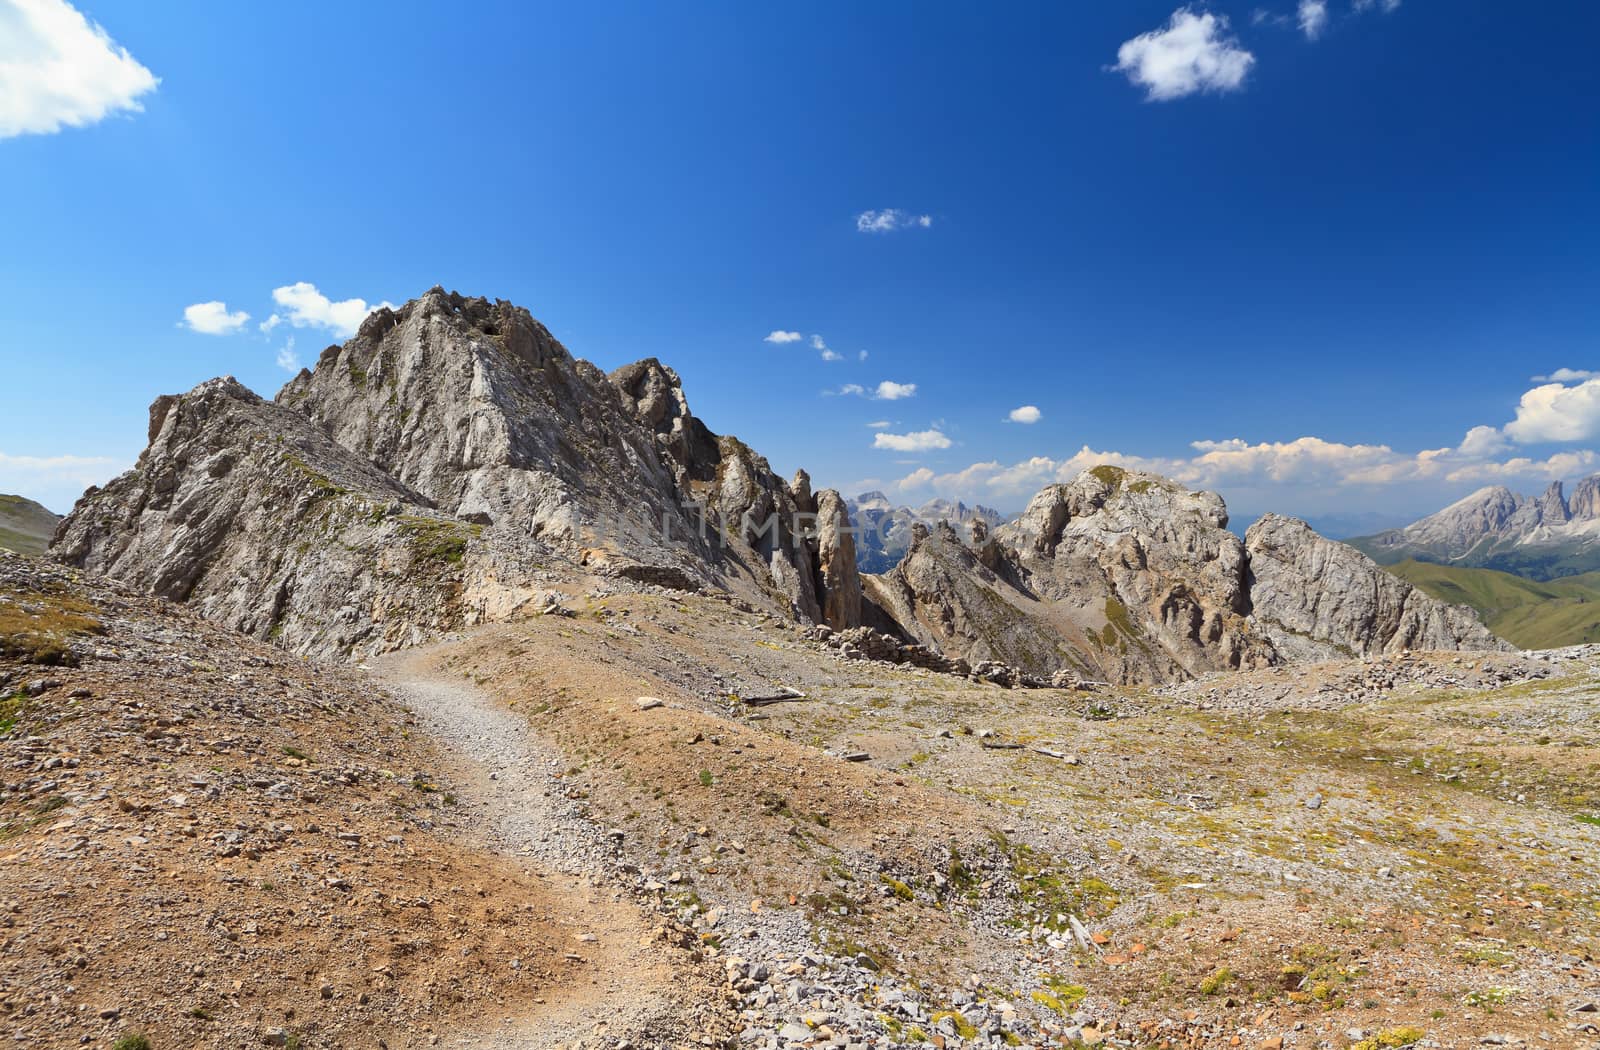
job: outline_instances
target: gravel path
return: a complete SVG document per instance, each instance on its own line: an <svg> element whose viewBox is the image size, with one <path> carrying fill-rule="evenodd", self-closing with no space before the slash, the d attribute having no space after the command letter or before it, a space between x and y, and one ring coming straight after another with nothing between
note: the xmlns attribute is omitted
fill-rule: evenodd
<svg viewBox="0 0 1600 1050"><path fill-rule="evenodd" d="M559 753L538 739L524 720L467 680L437 671L438 646L375 661L370 670L382 685L411 708L451 761L450 776L463 806L471 808L471 824L492 849L532 861L555 895L568 902L557 922L571 929L574 977L542 993L547 1002L527 1017L505 1020L500 1029L458 1034L453 1045L519 1050L630 1042L637 1046L675 1045L695 1033L695 978L675 970L652 936L657 920L643 904L628 895L607 868L616 851L604 832L557 791L553 775L562 769Z"/></svg>

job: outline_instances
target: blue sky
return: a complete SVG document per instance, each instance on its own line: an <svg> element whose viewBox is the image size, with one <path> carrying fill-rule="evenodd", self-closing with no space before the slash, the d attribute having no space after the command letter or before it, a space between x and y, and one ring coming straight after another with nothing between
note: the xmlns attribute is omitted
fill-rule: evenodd
<svg viewBox="0 0 1600 1050"><path fill-rule="evenodd" d="M762 450L781 472L805 465L819 482L916 503L938 493L1015 510L1040 486L1099 460L1151 467L1225 494L1239 518L1274 509L1336 523L1403 520L1489 482L1526 490L1600 469L1600 265L1599 7L1586 3L1282 0L1276 3L862 4L423 5L162 3L157 0L0 0L1 358L6 394L0 420L0 491L24 491L63 511L83 485L127 466L143 446L148 402L228 372L269 397L288 376L279 359L310 362L367 305L410 298L434 284L525 304L575 352L607 368L656 355L680 371L696 414Z"/></svg>

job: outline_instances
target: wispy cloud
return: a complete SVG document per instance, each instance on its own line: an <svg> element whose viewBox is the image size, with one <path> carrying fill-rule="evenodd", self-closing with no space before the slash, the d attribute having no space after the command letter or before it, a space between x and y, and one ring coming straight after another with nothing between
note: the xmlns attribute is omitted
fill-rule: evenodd
<svg viewBox="0 0 1600 1050"><path fill-rule="evenodd" d="M0 139L31 133L48 134L67 126L78 127L93 125L113 113L142 111L141 97L155 90L160 80L109 37L106 31L63 0L6 0L0 3Z"/></svg>
<svg viewBox="0 0 1600 1050"><path fill-rule="evenodd" d="M1297 24L1306 37L1313 40L1317 39L1326 28L1329 16L1327 0L1299 0L1297 12Z"/></svg>
<svg viewBox="0 0 1600 1050"><path fill-rule="evenodd" d="M249 314L243 311L230 312L223 301L208 301L184 307L182 325L200 334L217 335L226 335L238 332L249 319Z"/></svg>
<svg viewBox="0 0 1600 1050"><path fill-rule="evenodd" d="M1039 421L1042 415L1041 411L1038 407L1031 405L1024 405L1012 410L1008 415L1009 421L1022 424L1033 424Z"/></svg>
<svg viewBox="0 0 1600 1050"><path fill-rule="evenodd" d="M299 372L301 368L301 363L295 350L295 338L291 335L286 338L284 346L279 349L276 356L276 363L281 369L292 374Z"/></svg>
<svg viewBox="0 0 1600 1050"><path fill-rule="evenodd" d="M900 452L919 452L946 449L952 444L949 438L937 429L898 434L881 432L874 434L873 448L884 449Z"/></svg>
<svg viewBox="0 0 1600 1050"><path fill-rule="evenodd" d="M332 301L309 282L299 282L274 289L272 295L274 302L286 311L284 315L274 314L261 325L263 332L269 332L280 323L286 322L296 327L322 328L344 338L353 336L367 316L376 310L395 305L387 301L371 304L360 298Z"/></svg>
<svg viewBox="0 0 1600 1050"><path fill-rule="evenodd" d="M1168 101L1201 92L1227 92L1240 90L1255 59L1228 31L1227 17L1183 7L1175 10L1164 28L1147 32L1128 40L1119 47L1117 64L1110 69L1124 74L1133 83L1144 88L1149 101Z"/></svg>
<svg viewBox="0 0 1600 1050"><path fill-rule="evenodd" d="M1590 379L1600 378L1600 371L1563 368L1557 369L1548 375L1535 376L1531 378L1531 382L1542 383L1561 383L1578 382Z"/></svg>
<svg viewBox="0 0 1600 1050"><path fill-rule="evenodd" d="M915 383L902 383L885 380L880 382L874 387L869 388L857 383L847 383L836 389L823 392L829 395L868 397L873 400L892 401L907 399L916 395L919 386Z"/></svg>
<svg viewBox="0 0 1600 1050"><path fill-rule="evenodd" d="M927 214L915 214L896 208L889 208L878 210L869 210L856 215L856 228L858 232L879 234L908 229L926 229L931 227L933 223L932 216Z"/></svg>
<svg viewBox="0 0 1600 1050"><path fill-rule="evenodd" d="M891 421L883 420L872 421L865 424L868 428L877 429L886 429L892 425Z"/></svg>
<svg viewBox="0 0 1600 1050"><path fill-rule="evenodd" d="M66 511L87 486L103 484L126 468L127 462L112 457L98 456L60 455L51 456L12 455L0 451L0 492L23 494L56 511Z"/></svg>
<svg viewBox="0 0 1600 1050"><path fill-rule="evenodd" d="M773 330L762 340L768 343L780 345L798 342L803 338L801 333L797 331Z"/></svg>
<svg viewBox="0 0 1600 1050"><path fill-rule="evenodd" d="M829 348L821 335L812 334L810 341L811 346L819 352L822 360L830 362L843 360L843 356Z"/></svg>

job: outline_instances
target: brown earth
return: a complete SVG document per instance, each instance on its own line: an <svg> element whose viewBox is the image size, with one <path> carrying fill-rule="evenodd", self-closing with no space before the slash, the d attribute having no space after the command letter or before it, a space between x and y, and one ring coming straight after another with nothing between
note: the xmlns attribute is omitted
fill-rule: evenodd
<svg viewBox="0 0 1600 1050"><path fill-rule="evenodd" d="M1432 654L1257 673L1232 706L1137 691L1008 690L921 671L841 659L787 625L707 599L624 594L578 597L567 602L578 613L482 630L437 654L440 665L485 684L571 759L566 777L600 820L627 830L632 859L652 870L682 869L707 907L804 910L821 943L856 947L924 986L955 988L974 973L994 994L1053 1010L1059 986L1082 986L1084 1006L1139 1045L1236 1045L1283 1037L1288 1045L1355 1042L1344 1033L1419 1030L1440 1045L1469 1045L1487 1034L1585 1046L1578 1007L1600 996L1600 826L1596 659L1549 662L1499 654ZM1063 912L1078 915L1106 942L1086 952L1060 934ZM754 709L734 700L783 686L805 691L807 699ZM638 710L640 693L671 700L666 708ZM868 762L845 762L829 754L868 753Z"/></svg>
<svg viewBox="0 0 1600 1050"><path fill-rule="evenodd" d="M556 1031L617 969L633 966L639 941L667 933L631 900L511 854L487 838L469 809L472 770L420 733L417 720L357 672L311 665L207 624L184 610L14 557L0 557L0 620L13 649L78 666L0 660L0 1024L8 1037L28 1046L108 1045L121 1035L144 1034L155 1048L273 1044L312 1047L422 1046L441 1035L509 1026L518 1031ZM662 944L651 950L660 972L639 974L704 999L689 953Z"/></svg>
<svg viewBox="0 0 1600 1050"><path fill-rule="evenodd" d="M725 1040L741 1022L701 965L744 955L820 972L808 949L860 962L881 986L907 987L955 1010L957 989L1030 1015L1042 1038L1143 1046L1348 1046L1373 1038L1467 1047L1489 1037L1555 1047L1595 1045L1583 1004L1600 1000L1599 654L1544 659L1446 654L1225 677L1166 692L1011 690L923 671L842 658L789 625L713 598L574 582L559 614L491 627L385 663L373 677L295 662L167 607L8 561L0 612L57 621L82 667L39 667L20 642L0 665L0 697L43 678L56 684L9 702L0 811L7 922L0 948L0 1017L30 1045L103 1045L121 1031L146 1030L155 1046L240 1045L281 1027L308 1046L416 1045L469 1030L502 1046L553 1045L664 993L690 1004L656 1045ZM782 686L804 698L753 706ZM883 1026L893 1042L922 1032Z"/></svg>

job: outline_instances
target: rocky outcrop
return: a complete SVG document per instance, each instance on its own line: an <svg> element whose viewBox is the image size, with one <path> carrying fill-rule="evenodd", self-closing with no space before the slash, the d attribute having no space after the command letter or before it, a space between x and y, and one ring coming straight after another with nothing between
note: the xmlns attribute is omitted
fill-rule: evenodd
<svg viewBox="0 0 1600 1050"><path fill-rule="evenodd" d="M836 630L857 627L861 624L862 592L850 519L843 499L837 491L827 488L816 495L816 545L815 558L818 576L817 589L823 596L823 620Z"/></svg>
<svg viewBox="0 0 1600 1050"><path fill-rule="evenodd" d="M1571 519L1572 513L1563 494L1563 485L1559 480L1549 483L1544 493L1533 502L1533 516L1537 522L1550 525L1563 525ZM1579 492L1574 495L1580 500L1581 516L1591 518L1595 517L1594 509L1583 505L1584 486L1580 484Z"/></svg>
<svg viewBox="0 0 1600 1050"><path fill-rule="evenodd" d="M1271 525L1250 530L1264 545L1259 556L1228 528L1227 508L1216 494L1191 491L1156 475L1103 466L1042 490L1015 521L991 532L979 527L967 542L950 527L917 527L911 548L893 571L865 579L868 624L894 624L904 636L979 665L992 660L1038 680L1070 675L1125 683L1175 681L1211 671L1258 668L1296 659L1418 648L1506 649L1468 610L1439 605L1352 549L1324 540L1303 525L1287 548L1300 579L1274 560L1261 583L1254 570L1258 560L1279 556L1269 537L1288 541L1290 534ZM1294 606L1296 596L1314 595L1314 613Z"/></svg>
<svg viewBox="0 0 1600 1050"><path fill-rule="evenodd" d="M1442 603L1383 569L1351 547L1320 537L1302 520L1268 514L1249 528L1245 541L1251 573L1250 594L1254 618L1283 655L1304 660L1418 650L1506 650L1513 648L1486 629L1470 608Z"/></svg>
<svg viewBox="0 0 1600 1050"><path fill-rule="evenodd" d="M1063 631L1053 609L983 564L952 527L944 522L931 529L919 522L914 524L911 546L899 564L887 574L864 577L864 594L869 607L868 624L897 631L909 640L976 663L992 661L1044 674L1061 667L1082 667L1086 646L1081 634Z"/></svg>
<svg viewBox="0 0 1600 1050"><path fill-rule="evenodd" d="M230 377L210 381L181 397L162 397L152 406L149 445L133 470L86 494L60 528L53 545L55 557L162 597L194 604L205 617L307 654L368 651L408 644L463 621L464 561L479 562L481 527L437 512L411 491L340 446L303 418L259 398Z"/></svg>
<svg viewBox="0 0 1600 1050"><path fill-rule="evenodd" d="M1243 544L1227 527L1228 517L1223 500L1211 492L1191 492L1160 476L1107 466L1085 471L1069 483L1049 486L1036 495L1017 522L997 530L996 537L1009 547L1022 585L1040 598L1075 609L1077 624L1089 641L1089 662L1112 681L1159 681L1204 672L1269 664L1273 652L1250 627Z"/></svg>
<svg viewBox="0 0 1600 1050"><path fill-rule="evenodd" d="M801 534L798 499L761 457L735 438L716 435L691 413L677 374L650 358L608 374L570 355L524 308L435 289L400 308L377 310L343 346L331 346L267 403L231 380L214 380L185 395L162 396L152 408L151 445L134 470L81 500L56 541L58 556L172 597L202 602L209 615L254 634L271 634L307 653L331 654L391 647L473 618L504 616L535 596L552 565L677 588L722 590L804 621L820 620L826 605L845 627L860 614L857 579L838 564L842 510L829 517L827 571L819 571L820 544ZM427 571L394 554L409 538L440 551Z"/></svg>

